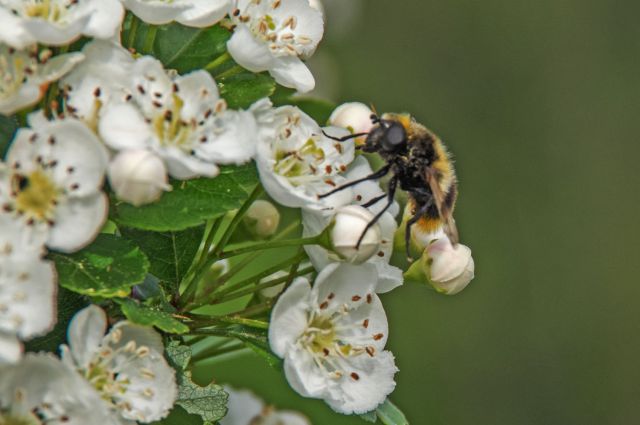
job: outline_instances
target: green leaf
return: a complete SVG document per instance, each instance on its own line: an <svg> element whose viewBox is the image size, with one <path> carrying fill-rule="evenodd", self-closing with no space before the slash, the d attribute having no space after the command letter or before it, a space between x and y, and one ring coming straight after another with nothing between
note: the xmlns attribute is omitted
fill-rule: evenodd
<svg viewBox="0 0 640 425"><path fill-rule="evenodd" d="M239 208L248 197L257 183L257 174L253 162L242 166L231 166L222 168L220 175L214 178L203 178L184 181L173 181L173 190L164 194L160 200L152 204L139 207L120 201L113 202L110 211L112 215L111 219L120 225L144 230L161 231L178 231L203 224L205 220L217 217L231 210Z"/></svg>
<svg viewBox="0 0 640 425"><path fill-rule="evenodd" d="M229 107L234 109L243 108L245 109L258 100L269 96L274 93L276 85L274 79L266 73L255 74L248 71L244 71L235 75L218 79L217 82L220 90L220 94L226 101Z"/></svg>
<svg viewBox="0 0 640 425"><path fill-rule="evenodd" d="M177 293L179 285L191 264L197 252L205 230L205 225L200 225L182 231L152 232L123 227L119 228L123 236L135 242L146 255L150 261L149 272L160 280L166 291L172 295Z"/></svg>
<svg viewBox="0 0 640 425"><path fill-rule="evenodd" d="M0 114L0 156L4 158L13 138L18 127L17 122L14 117L10 117Z"/></svg>
<svg viewBox="0 0 640 425"><path fill-rule="evenodd" d="M25 344L25 348L29 351L36 352L41 351L58 352L60 344L66 343L67 328L70 321L77 312L89 304L87 298L63 288L58 288L57 322L53 330L44 336L31 340Z"/></svg>
<svg viewBox="0 0 640 425"><path fill-rule="evenodd" d="M100 234L92 244L80 251L72 254L66 254L51 252L50 258L55 261L60 285L72 291L85 295L109 298L114 297L124 297L129 294L131 287L143 281L149 269L149 263L143 252L129 241L123 238L108 234Z"/></svg>
<svg viewBox="0 0 640 425"><path fill-rule="evenodd" d="M409 423L405 416L400 409L396 406L387 398L376 410L376 414L383 424L388 425L409 425Z"/></svg>
<svg viewBox="0 0 640 425"><path fill-rule="evenodd" d="M203 421L201 417L197 415L190 414L181 407L179 406L174 406L170 413L167 417L160 421L151 423L151 425L206 425Z"/></svg>
<svg viewBox="0 0 640 425"><path fill-rule="evenodd" d="M176 369L176 376L178 384L178 397L175 403L183 408L188 412L201 416L204 421L209 421L213 422L223 418L226 415L228 395L220 385L210 384L204 387L198 385L192 381L191 372L186 369L189 363L191 356L191 348L187 346L179 345L174 342L168 345L166 351L170 362Z"/></svg>
<svg viewBox="0 0 640 425"><path fill-rule="evenodd" d="M177 334L183 334L189 332L189 327L173 317L171 313L164 311L157 307L148 306L129 298L114 300L121 306L123 314L132 322L146 326L153 326L168 333Z"/></svg>

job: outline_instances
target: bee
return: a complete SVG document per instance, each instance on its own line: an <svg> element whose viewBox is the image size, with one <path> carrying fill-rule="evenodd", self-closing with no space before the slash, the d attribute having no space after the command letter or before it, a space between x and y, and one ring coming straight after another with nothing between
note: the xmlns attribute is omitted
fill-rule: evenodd
<svg viewBox="0 0 640 425"><path fill-rule="evenodd" d="M391 173L387 193L366 202L363 207L369 207L386 198L387 202L385 206L368 224L357 242L356 248L358 248L367 230L377 222L383 214L393 203L396 191L398 187L407 193L409 198L408 206L411 216L406 223L405 236L407 255L410 259L409 251L412 225L416 225L422 232L431 233L442 228L454 246L459 242L458 232L452 215L458 195L457 180L451 157L442 141L433 133L408 114L386 113L380 117L375 114L371 115L373 126L369 132L353 134L340 138L333 137L325 133L327 137L340 142L354 138L366 136L364 143L355 147L365 152L378 154L387 162L381 169L365 177L347 183L319 196L321 198L368 180L377 180Z"/></svg>

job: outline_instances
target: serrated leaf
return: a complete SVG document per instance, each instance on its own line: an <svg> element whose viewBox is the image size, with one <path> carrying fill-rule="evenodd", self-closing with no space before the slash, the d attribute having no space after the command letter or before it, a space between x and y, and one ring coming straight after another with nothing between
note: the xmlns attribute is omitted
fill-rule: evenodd
<svg viewBox="0 0 640 425"><path fill-rule="evenodd" d="M92 244L80 251L72 254L65 254L52 252L49 257L55 262L60 285L74 292L86 295L106 298L127 296L133 286L143 281L149 269L149 263L143 252L131 242L123 238L108 234L100 234Z"/></svg>
<svg viewBox="0 0 640 425"><path fill-rule="evenodd" d="M373 411L362 414L359 415L361 419L362 419L367 422L372 423L376 423L378 418L375 410Z"/></svg>
<svg viewBox="0 0 640 425"><path fill-rule="evenodd" d="M10 145L18 126L17 122L14 117L5 116L0 113L0 157L4 158L5 155Z"/></svg>
<svg viewBox="0 0 640 425"><path fill-rule="evenodd" d="M274 79L266 73L256 74L246 71L229 77L218 79L217 81L221 96L225 99L229 107L235 109L241 108L245 109L255 102L274 93L276 86Z"/></svg>
<svg viewBox="0 0 640 425"><path fill-rule="evenodd" d="M167 357L176 370L176 374L178 385L178 397L175 403L183 408L188 412L201 416L204 421L209 421L214 422L226 416L228 395L220 385L210 384L204 387L198 385L192 381L191 372L186 369L189 363L191 356L191 348L187 346L177 344L176 342L171 342L166 349Z"/></svg>
<svg viewBox="0 0 640 425"><path fill-rule="evenodd" d="M387 398L376 410L376 414L383 424L388 425L409 425L409 423L402 411L396 406Z"/></svg>
<svg viewBox="0 0 640 425"><path fill-rule="evenodd" d="M176 294L180 283L189 268L198 249L205 229L205 225L200 225L182 231L152 232L123 227L119 228L122 235L135 242L146 255L150 261L150 273L160 280L162 285L169 294Z"/></svg>
<svg viewBox="0 0 640 425"><path fill-rule="evenodd" d="M120 201L112 203L110 211L112 220L121 226L145 230L160 231L178 231L203 224L205 220L217 217L231 210L239 208L247 198L257 183L257 174L253 162L242 166L226 167L222 168L220 175L214 178L203 178L184 181L173 181L173 190L164 194L160 200L152 204L139 207Z"/></svg>
<svg viewBox="0 0 640 425"><path fill-rule="evenodd" d="M121 307L123 313L131 322L146 326L153 326L168 333L177 334L183 334L189 332L189 327L173 317L171 313L164 311L157 307L148 306L129 298L115 300Z"/></svg>
<svg viewBox="0 0 640 425"><path fill-rule="evenodd" d="M205 423L199 415L195 415L187 413L181 406L174 406L170 413L167 417L160 421L151 423L151 425L206 425L210 422Z"/></svg>

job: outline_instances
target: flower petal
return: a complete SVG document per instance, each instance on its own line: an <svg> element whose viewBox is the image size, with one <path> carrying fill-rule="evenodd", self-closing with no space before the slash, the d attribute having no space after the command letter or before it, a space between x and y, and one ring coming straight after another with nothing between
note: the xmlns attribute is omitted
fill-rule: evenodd
<svg viewBox="0 0 640 425"><path fill-rule="evenodd" d="M191 7L185 10L177 17L176 21L184 25L192 27L206 27L214 25L222 19L227 13L230 4L230 0L189 0Z"/></svg>
<svg viewBox="0 0 640 425"><path fill-rule="evenodd" d="M272 311L269 329L269 340L270 346L273 352L280 357L284 357L292 345L304 331L307 324L307 302L311 289L309 282L304 278L297 278L287 290L281 295Z"/></svg>
<svg viewBox="0 0 640 425"><path fill-rule="evenodd" d="M115 104L109 106L105 109L104 114L99 123L99 133L107 145L112 148L118 150L147 148L149 141L153 136L141 113L134 106L127 104Z"/></svg>
<svg viewBox="0 0 640 425"><path fill-rule="evenodd" d="M21 343L13 333L5 332L0 332L0 367L4 366L8 364L14 364L18 362L22 356L23 348Z"/></svg>
<svg viewBox="0 0 640 425"><path fill-rule="evenodd" d="M83 31L83 35L94 37L100 39L109 39L113 37L119 32L124 16L125 11L120 1L116 0L98 0L92 2L93 11L91 14L89 22Z"/></svg>
<svg viewBox="0 0 640 425"><path fill-rule="evenodd" d="M81 198L74 198L62 200L56 207L56 214L47 245L51 248L64 252L75 252L90 243L99 232L107 218L108 212L108 199L102 192Z"/></svg>
<svg viewBox="0 0 640 425"><path fill-rule="evenodd" d="M278 83L286 87L294 88L301 93L306 93L314 89L315 85L315 80L309 68L298 57L280 57L273 61L273 65L269 70L270 73Z"/></svg>
<svg viewBox="0 0 640 425"><path fill-rule="evenodd" d="M273 67L274 59L266 44L258 42L253 36L248 28L244 25L239 25L234 31L233 35L227 43L227 48L229 53L238 64L253 72L261 72Z"/></svg>
<svg viewBox="0 0 640 425"><path fill-rule="evenodd" d="M83 368L87 367L94 353L98 351L104 337L107 326L107 318L105 313L99 306L91 305L77 312L69 324L67 337L71 353L77 365Z"/></svg>

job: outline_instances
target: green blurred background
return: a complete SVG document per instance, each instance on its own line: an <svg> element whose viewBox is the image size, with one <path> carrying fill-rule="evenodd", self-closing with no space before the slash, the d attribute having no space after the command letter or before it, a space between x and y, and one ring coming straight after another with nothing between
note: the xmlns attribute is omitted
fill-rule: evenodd
<svg viewBox="0 0 640 425"><path fill-rule="evenodd" d="M392 400L405 411L412 425L640 424L640 269L636 245L640 239L637 164L640 153L640 3L628 1L542 0L407 0L335 0L328 3L328 34L312 63L318 78L318 91L339 101L358 100L374 104L379 111L408 111L440 135L455 155L461 190L456 216L463 243L473 248L477 277L465 291L454 297L440 296L425 287L406 285L383 297L390 322L390 348L396 355L400 370ZM282 376L251 354L202 368L199 377L254 388L271 403L305 411L316 424L363 424L358 418L337 417L319 401L303 400L290 390Z"/></svg>

